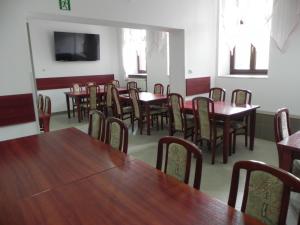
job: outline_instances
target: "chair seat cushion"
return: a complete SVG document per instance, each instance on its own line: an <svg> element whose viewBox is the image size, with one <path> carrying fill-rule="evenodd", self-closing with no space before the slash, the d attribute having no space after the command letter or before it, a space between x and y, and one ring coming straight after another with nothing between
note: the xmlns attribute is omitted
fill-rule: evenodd
<svg viewBox="0 0 300 225"><path fill-rule="evenodd" d="M246 127L246 125L245 121L235 121L231 123L231 128L235 129L236 130L241 129Z"/></svg>

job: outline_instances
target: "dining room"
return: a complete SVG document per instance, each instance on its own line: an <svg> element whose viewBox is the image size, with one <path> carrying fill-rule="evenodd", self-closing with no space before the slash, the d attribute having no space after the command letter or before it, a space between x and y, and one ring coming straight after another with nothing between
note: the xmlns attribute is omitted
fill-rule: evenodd
<svg viewBox="0 0 300 225"><path fill-rule="evenodd" d="M3 32L1 71L0 120L0 198L0 224L288 224L300 224L300 195L299 110L296 94L297 73L299 69L297 58L300 46L298 41L299 34L297 3L266 0L262 3L257 1L240 0L234 5L231 0L172 2L149 2L142 0L117 0L113 2L95 1L91 4L75 1L61 0L57 2L46 1L44 5L30 0L27 4L5 1L0 4L0 16ZM257 27L258 19L265 22ZM282 21L289 26L279 27ZM249 29L257 35L249 35ZM244 31L248 39L242 39ZM7 20L13 14L14 20Z"/></svg>

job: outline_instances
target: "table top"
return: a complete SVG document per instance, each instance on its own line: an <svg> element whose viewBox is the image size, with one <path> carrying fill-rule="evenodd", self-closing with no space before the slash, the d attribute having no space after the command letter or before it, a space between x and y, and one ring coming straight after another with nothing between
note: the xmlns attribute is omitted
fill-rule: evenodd
<svg viewBox="0 0 300 225"><path fill-rule="evenodd" d="M86 90L83 90L79 92L64 92L66 96L67 95L71 97L82 96L86 96L88 95ZM117 88L120 93L123 94L121 93L126 93L128 92L127 88ZM101 89L98 89L97 93L100 94L104 94L105 92L104 93L104 88L99 88Z"/></svg>
<svg viewBox="0 0 300 225"><path fill-rule="evenodd" d="M300 154L300 131L295 132L297 133L292 134L288 137L277 143L277 145L282 146L286 149L295 150L293 151L298 151Z"/></svg>
<svg viewBox="0 0 300 225"><path fill-rule="evenodd" d="M234 104L227 102L217 101L219 102L214 102L214 105L215 115L230 116L238 115L239 114L254 110L261 107L258 105L252 105L246 104L242 106L237 106ZM186 101L184 104L184 108L187 110L192 110L192 101L190 100L191 101Z"/></svg>
<svg viewBox="0 0 300 225"><path fill-rule="evenodd" d="M155 94L154 94L150 92L139 92L139 100L142 102L149 102L162 101L166 101L167 99L167 95ZM128 99L130 97L127 95L121 95L120 97Z"/></svg>
<svg viewBox="0 0 300 225"><path fill-rule="evenodd" d="M0 209L0 224L25 225L60 225L137 224L173 224L211 224L261 224L260 222L193 188L188 186L142 162L112 149L108 146L73 128L8 141L0 142Z"/></svg>

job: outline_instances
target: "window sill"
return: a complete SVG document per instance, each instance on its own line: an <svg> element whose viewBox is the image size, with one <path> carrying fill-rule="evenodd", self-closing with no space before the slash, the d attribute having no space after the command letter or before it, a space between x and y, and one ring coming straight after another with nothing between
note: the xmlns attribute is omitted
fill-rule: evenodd
<svg viewBox="0 0 300 225"><path fill-rule="evenodd" d="M224 78L243 78L258 79L267 79L268 77L268 75L253 75L249 74L249 75L233 74L235 75L220 75L217 77Z"/></svg>

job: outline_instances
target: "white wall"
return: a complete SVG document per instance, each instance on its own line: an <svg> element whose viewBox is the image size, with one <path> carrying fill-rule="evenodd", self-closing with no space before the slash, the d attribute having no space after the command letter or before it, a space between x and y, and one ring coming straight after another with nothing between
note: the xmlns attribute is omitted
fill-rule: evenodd
<svg viewBox="0 0 300 225"><path fill-rule="evenodd" d="M164 91L166 94L166 90L168 83L169 85L169 75L167 75L168 66L167 59L167 40L166 38L162 39L159 39L161 32L155 31L147 31L147 43L149 43L149 49L147 52L147 75L148 73L147 80L148 90L149 92L153 92L155 82L156 83L162 83L164 86ZM161 41L160 45L154 44L158 39Z"/></svg>
<svg viewBox="0 0 300 225"><path fill-rule="evenodd" d="M119 62L117 36L117 32L116 28L112 27L79 24L75 23L70 23L40 20L30 20L29 23L33 60L36 78L53 77L79 76L86 75L115 74L116 79L119 79ZM85 61L67 62L55 61L54 31L59 31L81 33L88 33L99 34L100 38L100 60L94 61ZM66 89L55 90L39 91L39 93L50 96L52 103L52 112L66 111L66 106L64 94L64 91L69 91Z"/></svg>
<svg viewBox="0 0 300 225"><path fill-rule="evenodd" d="M251 90L253 94L252 104L259 104L262 108L259 110L274 113L279 107L289 107L291 115L300 116L299 91L300 75L299 51L300 53L300 26L298 26L292 34L289 40L288 39L287 49L285 53L280 52L273 41L271 41L270 52L270 57L268 78L239 78L217 77L216 80L216 85L225 88L227 91L227 99L230 99L230 94L233 89L240 88L245 88Z"/></svg>
<svg viewBox="0 0 300 225"><path fill-rule="evenodd" d="M30 60L26 24L28 17L33 18L42 18L46 17L52 20L59 20L67 18L73 22L75 18L81 21L89 19L107 21L123 22L124 26L128 23L133 24L140 24L140 27L150 27L171 28L184 29L184 37L181 37L179 43L184 45L183 51L172 51L176 54L181 54L183 66L183 70L176 65L176 60L173 63L171 58L170 67L174 66L173 73L171 67L171 76L170 83L174 85L174 90L185 93L184 80L185 68L191 68L196 75L201 74L214 74L216 68L212 66L214 60L216 43L213 33L216 31L215 26L217 17L216 8L217 0L188 0L184 1L178 0L109 0L92 0L88 1L76 0L71 1L71 11L59 11L58 1L46 0L42 1L34 0L21 1L17 0L1 0L0 7L0 25L1 29L0 56L2 60L0 62L0 75L1 79L0 86L0 95L33 92L32 79L32 72ZM0 134L6 132L6 128L0 128ZM22 134L25 135L30 133L34 130L30 129ZM180 57L174 55L172 58L180 61ZM171 48L169 53L172 55ZM17 125L14 129L18 129Z"/></svg>

